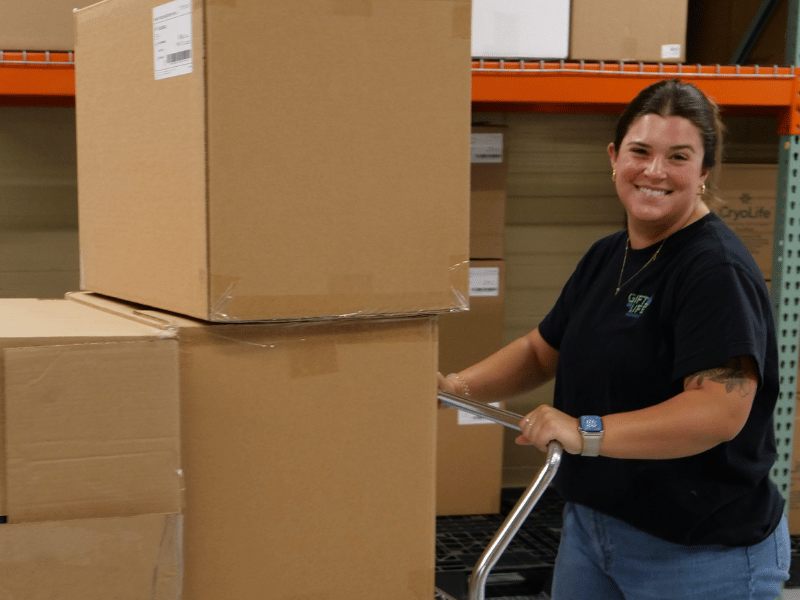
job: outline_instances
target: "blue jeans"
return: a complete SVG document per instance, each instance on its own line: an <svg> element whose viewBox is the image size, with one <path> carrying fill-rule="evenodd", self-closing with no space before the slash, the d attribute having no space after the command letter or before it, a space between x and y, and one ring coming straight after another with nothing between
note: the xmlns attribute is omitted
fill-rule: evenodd
<svg viewBox="0 0 800 600"><path fill-rule="evenodd" d="M783 582L789 578L790 544L787 522L785 516L777 530L765 541L750 547L734 548L722 546L685 546L664 541L642 532L620 521L579 505L568 503L564 510L564 524L554 572L552 600L773 600L781 596Z"/></svg>

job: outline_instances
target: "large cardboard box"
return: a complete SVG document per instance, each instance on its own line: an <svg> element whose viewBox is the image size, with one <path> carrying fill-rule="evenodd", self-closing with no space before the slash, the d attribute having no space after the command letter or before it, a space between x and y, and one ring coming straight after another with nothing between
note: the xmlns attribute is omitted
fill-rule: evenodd
<svg viewBox="0 0 800 600"><path fill-rule="evenodd" d="M472 0L472 57L561 59L567 57L569 48L570 0Z"/></svg>
<svg viewBox="0 0 800 600"><path fill-rule="evenodd" d="M465 308L468 274L470 85L468 0L347 2L272 0L208 1L108 0L75 13L77 37L76 98L82 288L209 321L285 320L348 315L405 314Z"/></svg>
<svg viewBox="0 0 800 600"><path fill-rule="evenodd" d="M473 125L471 140L470 248L470 259L481 259L501 260L504 255L504 237L506 217L506 208L508 157L506 138L507 128L498 126Z"/></svg>
<svg viewBox="0 0 800 600"><path fill-rule="evenodd" d="M655 62L684 62L686 54L686 41L688 0L642 0L635 2L628 0L571 0L570 38L569 58L577 60L630 61Z"/></svg>
<svg viewBox="0 0 800 600"><path fill-rule="evenodd" d="M0 330L0 404L4 415L0 436L0 513L8 519L0 528L0 596L9 598L83 600L139 600L143 597L180 600L181 521L183 480L180 459L178 376L178 344L174 334L63 300L0 299L3 321Z"/></svg>
<svg viewBox="0 0 800 600"><path fill-rule="evenodd" d="M435 470L437 333L435 316L288 323L210 324L78 292L67 297L178 333L181 354L182 452L185 477L185 510L184 597L199 600L234 598L238 600L295 600L300 598L426 600L433 596L435 553Z"/></svg>
<svg viewBox="0 0 800 600"><path fill-rule="evenodd" d="M737 235L754 257L766 280L772 279L774 248L774 236L778 166L766 164L733 164L723 163L718 176L719 195L725 204L717 211L719 215Z"/></svg>
<svg viewBox="0 0 800 600"><path fill-rule="evenodd" d="M2 19L0 19L0 50L11 50L69 51L74 49L73 18L72 13L74 8L81 8L93 4L95 0L4 0L2 7Z"/></svg>
<svg viewBox="0 0 800 600"><path fill-rule="evenodd" d="M499 512L503 463L503 426L451 409L439 410L437 449L437 486L436 506L438 515L486 514ZM440 315L439 320L439 366L444 375L459 371L485 358L503 346L505 262L501 261L478 261L471 261L470 311L462 313Z"/></svg>

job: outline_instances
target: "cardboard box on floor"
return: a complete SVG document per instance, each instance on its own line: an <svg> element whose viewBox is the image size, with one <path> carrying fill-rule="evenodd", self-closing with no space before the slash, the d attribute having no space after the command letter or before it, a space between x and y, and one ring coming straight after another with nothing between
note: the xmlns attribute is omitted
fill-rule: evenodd
<svg viewBox="0 0 800 600"><path fill-rule="evenodd" d="M88 6L96 1L76 0L3 0L3 16L0 20L0 50L70 51L74 49L74 38L73 9Z"/></svg>
<svg viewBox="0 0 800 600"><path fill-rule="evenodd" d="M717 211L724 222L734 231L754 257L765 279L771 279L772 275L774 248L774 235L778 170L777 165L761 164L735 164L723 163L718 178L719 195L725 204Z"/></svg>
<svg viewBox="0 0 800 600"><path fill-rule="evenodd" d="M504 238L506 215L506 205L508 160L505 139L507 128L496 126L472 125L471 146L470 238L470 259L480 259L501 260L504 255Z"/></svg>
<svg viewBox="0 0 800 600"><path fill-rule="evenodd" d="M571 0L569 59L598 61L684 62L686 54L686 41L688 0L643 0L633 3L628 0Z"/></svg>
<svg viewBox="0 0 800 600"><path fill-rule="evenodd" d="M499 513L503 462L503 426L451 409L441 409L438 416L437 462L437 489L436 506L438 515L477 514ZM471 278L470 311L463 313L439 315L439 365L443 374L459 371L481 360L502 347L503 335L505 265L503 261L474 261L470 263Z"/></svg>
<svg viewBox="0 0 800 600"><path fill-rule="evenodd" d="M432 598L433 594L435 554L435 473L437 332L435 316L319 322L224 324L207 323L83 293L70 294L67 298L177 332L181 355L182 452L185 475L184 597L194 600L246 600L316 598L335 600Z"/></svg>
<svg viewBox="0 0 800 600"><path fill-rule="evenodd" d="M378 314L408 314L466 308L469 239L470 9L469 0L344 2L275 0L200 1L108 0L75 13L77 38L76 99L82 288L209 321L279 320Z"/></svg>
<svg viewBox="0 0 800 600"><path fill-rule="evenodd" d="M179 448L178 344L175 335L65 300L1 299L3 326L0 335L0 402L4 416L0 448L0 514L7 516L7 524L0 525L0 596L9 598L79 600L138 600L152 597L180 600L182 480Z"/></svg>

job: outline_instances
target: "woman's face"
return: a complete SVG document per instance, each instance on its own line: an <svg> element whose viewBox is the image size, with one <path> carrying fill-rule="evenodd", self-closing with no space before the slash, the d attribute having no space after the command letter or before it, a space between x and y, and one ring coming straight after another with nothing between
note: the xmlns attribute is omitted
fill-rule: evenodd
<svg viewBox="0 0 800 600"><path fill-rule="evenodd" d="M709 172L702 167L704 153L700 130L686 118L674 116L665 117L655 114L647 114L634 121L623 139L618 152L611 143L608 148L612 167L616 172L616 190L628 216L629 226L643 228L652 234L671 234L692 221L700 204L700 190Z"/></svg>

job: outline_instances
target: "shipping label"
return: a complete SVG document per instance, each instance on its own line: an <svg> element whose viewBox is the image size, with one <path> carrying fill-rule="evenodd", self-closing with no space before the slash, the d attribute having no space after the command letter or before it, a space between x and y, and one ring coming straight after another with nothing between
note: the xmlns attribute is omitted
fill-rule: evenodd
<svg viewBox="0 0 800 600"><path fill-rule="evenodd" d="M159 80L191 73L193 69L192 24L192 13L191 0L176 0L153 8L153 31L155 79Z"/></svg>
<svg viewBox="0 0 800 600"><path fill-rule="evenodd" d="M474 415L465 411L458 411L457 421L458 425L472 425L495 424L495 422L487 418L481 417L477 415ZM488 403L488 404L496 408L500 408L500 402Z"/></svg>
<svg viewBox="0 0 800 600"><path fill-rule="evenodd" d="M500 275L498 267L471 267L469 275L469 297L497 297L500 293Z"/></svg>
<svg viewBox="0 0 800 600"><path fill-rule="evenodd" d="M503 133L473 133L471 136L471 163L503 163Z"/></svg>

